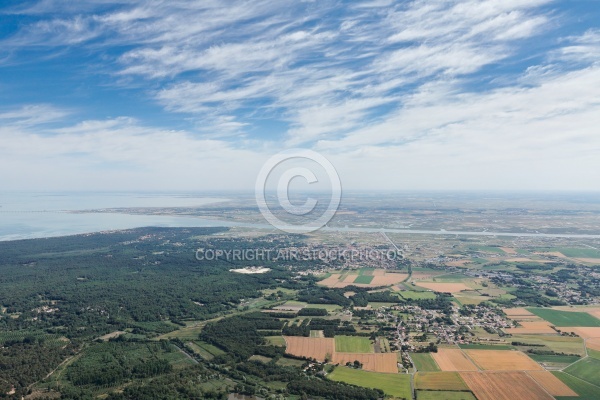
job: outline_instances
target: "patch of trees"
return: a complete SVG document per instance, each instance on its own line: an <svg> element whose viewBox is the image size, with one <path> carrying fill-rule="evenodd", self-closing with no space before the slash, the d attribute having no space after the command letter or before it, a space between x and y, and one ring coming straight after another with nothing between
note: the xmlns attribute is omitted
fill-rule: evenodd
<svg viewBox="0 0 600 400"><path fill-rule="evenodd" d="M328 314L327 310L326 309L318 308L311 308L307 307L302 309L298 312L298 316L327 316Z"/></svg>
<svg viewBox="0 0 600 400"><path fill-rule="evenodd" d="M305 289L298 292L298 300L312 304L336 304L346 308L352 305L352 301L343 295L344 291L338 289L334 289L318 287L312 287Z"/></svg>

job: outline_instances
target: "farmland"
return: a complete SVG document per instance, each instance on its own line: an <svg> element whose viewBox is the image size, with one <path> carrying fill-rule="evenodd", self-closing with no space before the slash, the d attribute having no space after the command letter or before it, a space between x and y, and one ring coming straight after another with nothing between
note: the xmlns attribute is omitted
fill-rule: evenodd
<svg viewBox="0 0 600 400"><path fill-rule="evenodd" d="M440 390L457 391L468 390L468 388L458 372L418 372L415 376L415 388L421 390Z"/></svg>
<svg viewBox="0 0 600 400"><path fill-rule="evenodd" d="M316 338L294 337L286 336L284 338L286 342L286 352L292 355L316 359L322 361L333 354L335 350L335 343L333 338Z"/></svg>
<svg viewBox="0 0 600 400"><path fill-rule="evenodd" d="M452 349L440 348L437 353L433 353L432 355L434 359L442 371L475 371L478 369L465 354L462 350L458 349Z"/></svg>
<svg viewBox="0 0 600 400"><path fill-rule="evenodd" d="M418 390L416 393L416 400L438 400L442 399L447 400L477 400L471 392L464 392L442 391L430 391Z"/></svg>
<svg viewBox="0 0 600 400"><path fill-rule="evenodd" d="M573 390L580 396L578 397L573 396L571 397L562 397L561 400L572 400L595 399L600 399L600 387L590 384L580 379L563 372L556 371L551 373L554 375Z"/></svg>
<svg viewBox="0 0 600 400"><path fill-rule="evenodd" d="M588 357L577 362L571 365L563 371L567 373L594 385L600 386L600 361L594 358Z"/></svg>
<svg viewBox="0 0 600 400"><path fill-rule="evenodd" d="M370 388L377 388L382 390L387 394L399 398L404 398L408 399L412 398L409 375L393 374L386 374L362 371L344 367L337 367L333 372L329 374L329 378L333 380Z"/></svg>
<svg viewBox="0 0 600 400"><path fill-rule="evenodd" d="M577 394L570 388L557 378L551 372L545 371L530 371L526 373L531 377L543 388L549 393L553 396L576 396Z"/></svg>
<svg viewBox="0 0 600 400"><path fill-rule="evenodd" d="M355 336L335 336L335 349L337 352L356 353L373 353L373 345L369 339L365 337Z"/></svg>
<svg viewBox="0 0 600 400"><path fill-rule="evenodd" d="M541 370L542 368L534 361L522 352L509 350L465 350L469 357L483 370L497 371L518 370Z"/></svg>
<svg viewBox="0 0 600 400"><path fill-rule="evenodd" d="M432 290L436 292L441 292L456 293L460 292L464 290L470 290L473 289L463 283L452 282L448 283L438 282L416 282L416 285L420 286L424 288Z"/></svg>
<svg viewBox="0 0 600 400"><path fill-rule="evenodd" d="M554 399L527 375L523 372L512 371L510 372L460 372L461 376L477 398L479 400L529 400L533 399L542 400L550 400Z"/></svg>
<svg viewBox="0 0 600 400"><path fill-rule="evenodd" d="M418 371L440 371L440 369L430 354L431 353L411 353L410 355L413 362L415 366Z"/></svg>
<svg viewBox="0 0 600 400"><path fill-rule="evenodd" d="M394 353L348 353L334 352L332 362L335 364L345 365L347 363L352 363L355 361L359 361L362 365L362 370L378 372L391 373L395 374L398 372L397 361L397 355Z"/></svg>
<svg viewBox="0 0 600 400"><path fill-rule="evenodd" d="M589 314L584 312L575 312L533 307L527 309L536 315L549 322L553 325L559 327L600 327L600 319L596 318Z"/></svg>

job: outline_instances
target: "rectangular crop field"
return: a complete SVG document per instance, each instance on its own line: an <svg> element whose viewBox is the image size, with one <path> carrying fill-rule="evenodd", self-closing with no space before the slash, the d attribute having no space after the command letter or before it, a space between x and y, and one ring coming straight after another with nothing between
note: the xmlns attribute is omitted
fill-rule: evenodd
<svg viewBox="0 0 600 400"><path fill-rule="evenodd" d="M513 371L508 372L460 372L461 376L477 398L479 400L553 400L553 397L545 391L530 377L523 372Z"/></svg>
<svg viewBox="0 0 600 400"><path fill-rule="evenodd" d="M429 353L411 353L410 356L414 363L415 367L418 371L440 371L439 367L435 361Z"/></svg>
<svg viewBox="0 0 600 400"><path fill-rule="evenodd" d="M550 372L548 371L530 371L526 373L531 377L543 388L549 393L553 396L577 396L577 394L570 388Z"/></svg>
<svg viewBox="0 0 600 400"><path fill-rule="evenodd" d="M523 353L519 351L505 350L464 350L477 366L484 370L497 371L504 371L515 370L519 371L530 370L540 370L544 369L540 365Z"/></svg>
<svg viewBox="0 0 600 400"><path fill-rule="evenodd" d="M354 283L361 284L370 284L374 277L375 276L369 275L360 275L355 278Z"/></svg>
<svg viewBox="0 0 600 400"><path fill-rule="evenodd" d="M435 293L426 291L400 291L402 292L398 292L403 298L408 299L418 300L423 299L435 299Z"/></svg>
<svg viewBox="0 0 600 400"><path fill-rule="evenodd" d="M373 345L370 340L366 337L356 336L335 336L335 349L337 352L360 353L373 353L374 351Z"/></svg>
<svg viewBox="0 0 600 400"><path fill-rule="evenodd" d="M564 372L579 378L587 382L595 385L600 387L600 360L594 358L588 357L566 368Z"/></svg>
<svg viewBox="0 0 600 400"><path fill-rule="evenodd" d="M313 358L320 361L324 361L327 356L332 356L335 351L335 342L333 338L312 338L289 336L284 336L287 346L285 351L289 354L309 358Z"/></svg>
<svg viewBox="0 0 600 400"><path fill-rule="evenodd" d="M415 388L421 390L440 390L457 391L468 390L468 387L460 376L458 372L417 372L415 375Z"/></svg>
<svg viewBox="0 0 600 400"><path fill-rule="evenodd" d="M561 353L584 355L584 351L583 340L580 338L564 336L536 335L515 335L509 340L519 342L544 345L554 352ZM527 349L531 347L526 347L523 349Z"/></svg>
<svg viewBox="0 0 600 400"><path fill-rule="evenodd" d="M438 400L442 399L447 400L477 400L471 392L465 391L428 391L418 390L416 393L416 400Z"/></svg>
<svg viewBox="0 0 600 400"><path fill-rule="evenodd" d="M384 374L380 373L363 371L340 366L335 368L333 372L328 375L330 379L355 385L370 388L375 388L383 390L386 394L394 397L410 399L412 396L410 382L410 375L400 374Z"/></svg>
<svg viewBox="0 0 600 400"><path fill-rule="evenodd" d="M551 373L554 375L576 392L580 397L562 397L561 400L567 400L565 399L573 400L596 399L600 399L600 388L563 372L555 371Z"/></svg>
<svg viewBox="0 0 600 400"><path fill-rule="evenodd" d="M600 319L594 317L588 313L584 312L579 312L563 311L544 308L539 308L531 307L533 308L528 308L528 310L547 321L553 325L559 327L600 327Z"/></svg>
<svg viewBox="0 0 600 400"><path fill-rule="evenodd" d="M471 290L473 289L461 282L457 283L456 282L452 283L452 282L448 283L438 282L416 282L416 285L438 292L458 293L464 290Z"/></svg>
<svg viewBox="0 0 600 400"><path fill-rule="evenodd" d="M476 365L459 349L455 349L439 348L437 353L430 353L442 371L477 371L478 369Z"/></svg>
<svg viewBox="0 0 600 400"><path fill-rule="evenodd" d="M349 353L335 352L333 355L333 363L343 365L347 364L348 362L353 363L354 361L358 361L363 365L362 370L369 371L398 374L397 362L398 362L396 353Z"/></svg>

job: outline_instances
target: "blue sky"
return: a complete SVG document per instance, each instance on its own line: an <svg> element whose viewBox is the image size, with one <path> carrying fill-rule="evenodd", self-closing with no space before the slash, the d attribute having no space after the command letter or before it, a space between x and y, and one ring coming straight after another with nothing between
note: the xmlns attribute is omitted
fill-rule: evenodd
<svg viewBox="0 0 600 400"><path fill-rule="evenodd" d="M337 168L344 187L353 189L600 190L600 8L597 1L502 0L428 1L283 1L70 1L46 0L0 3L0 149L1 185L8 190L121 190L125 189L176 190L252 189L261 164L279 150L297 147L312 149L328 157Z"/></svg>

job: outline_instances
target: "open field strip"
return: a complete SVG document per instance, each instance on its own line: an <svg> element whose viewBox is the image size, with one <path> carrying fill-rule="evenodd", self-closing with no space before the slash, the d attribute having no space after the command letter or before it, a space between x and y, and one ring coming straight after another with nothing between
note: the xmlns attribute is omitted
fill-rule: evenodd
<svg viewBox="0 0 600 400"><path fill-rule="evenodd" d="M543 370L543 368L536 362L520 351L508 350L465 350L466 354L470 357L473 362L483 370L494 371L515 371L538 370Z"/></svg>
<svg viewBox="0 0 600 400"><path fill-rule="evenodd" d="M575 392L549 371L528 371L527 374L532 378L544 389L553 396L577 396L577 393Z"/></svg>
<svg viewBox="0 0 600 400"><path fill-rule="evenodd" d="M586 340L586 346L590 349L600 351L600 338L591 338Z"/></svg>
<svg viewBox="0 0 600 400"><path fill-rule="evenodd" d="M410 356L414 364L415 368L419 371L440 371L440 369L433 358L430 353L411 353Z"/></svg>
<svg viewBox="0 0 600 400"><path fill-rule="evenodd" d="M526 309L521 307L517 308L507 308L503 309L503 312L510 318L517 316L534 316L534 314Z"/></svg>
<svg viewBox="0 0 600 400"><path fill-rule="evenodd" d="M430 391L420 390L416 392L416 400L442 400L440 399L448 400L477 400L474 395L470 392L464 391L466 392L441 391Z"/></svg>
<svg viewBox="0 0 600 400"><path fill-rule="evenodd" d="M438 292L458 293L464 290L472 290L472 288L468 286L463 283L449 283L427 282L415 282L416 285Z"/></svg>
<svg viewBox="0 0 600 400"><path fill-rule="evenodd" d="M600 320L586 312L574 311L564 311L552 309L535 307L532 307L527 309L556 327L600 327Z"/></svg>
<svg viewBox="0 0 600 400"><path fill-rule="evenodd" d="M591 384L578 378L563 372L558 371L554 371L551 373L577 393L580 397L564 397L560 400L569 400L600 399L600 387Z"/></svg>
<svg viewBox="0 0 600 400"><path fill-rule="evenodd" d="M322 362L328 356L332 356L335 351L335 342L333 338L311 338L291 336L284 336L286 343L286 352L293 355L301 357L312 358Z"/></svg>
<svg viewBox="0 0 600 400"><path fill-rule="evenodd" d="M543 345L547 347L551 350L558 353L577 354L581 356L585 356L585 352L583 343L583 339L575 337L552 335L514 335L510 340L526 343Z"/></svg>
<svg viewBox="0 0 600 400"><path fill-rule="evenodd" d="M362 369L366 371L370 371L386 373L392 373L397 374L398 372L397 362L398 362L396 353L351 353L335 352L333 354L333 358L332 362L335 364L344 365L349 362L359 361L363 365Z"/></svg>
<svg viewBox="0 0 600 400"><path fill-rule="evenodd" d="M460 374L467 385L472 391L478 400L554 400L551 396L530 377L526 373L518 371L507 371L505 372L461 372Z"/></svg>
<svg viewBox="0 0 600 400"><path fill-rule="evenodd" d="M469 390L466 384L460 376L458 372L417 372L415 375L415 388L421 390L439 390L456 391Z"/></svg>
<svg viewBox="0 0 600 400"><path fill-rule="evenodd" d="M478 369L476 365L467 357L463 351L459 349L439 348L437 353L430 353L442 371L477 371Z"/></svg>
<svg viewBox="0 0 600 400"><path fill-rule="evenodd" d="M504 329L505 332L511 334L555 334L556 332L547 321L541 320L539 321L519 321L520 327L512 328L508 328Z"/></svg>
<svg viewBox="0 0 600 400"><path fill-rule="evenodd" d="M370 353L374 352L373 344L371 342L367 337L355 336L335 336L335 349L337 352L356 353Z"/></svg>
<svg viewBox="0 0 600 400"><path fill-rule="evenodd" d="M600 386L600 360L591 357L587 357L571 365L563 370L563 372L576 377L596 386Z"/></svg>
<svg viewBox="0 0 600 400"><path fill-rule="evenodd" d="M384 374L380 373L363 371L340 366L335 368L333 372L328 375L330 379L364 387L382 389L387 395L399 398L412 399L410 380L410 375L402 374Z"/></svg>
<svg viewBox="0 0 600 400"><path fill-rule="evenodd" d="M568 327L564 328L558 328L564 332L570 332L575 333L583 339L600 338L600 327Z"/></svg>

